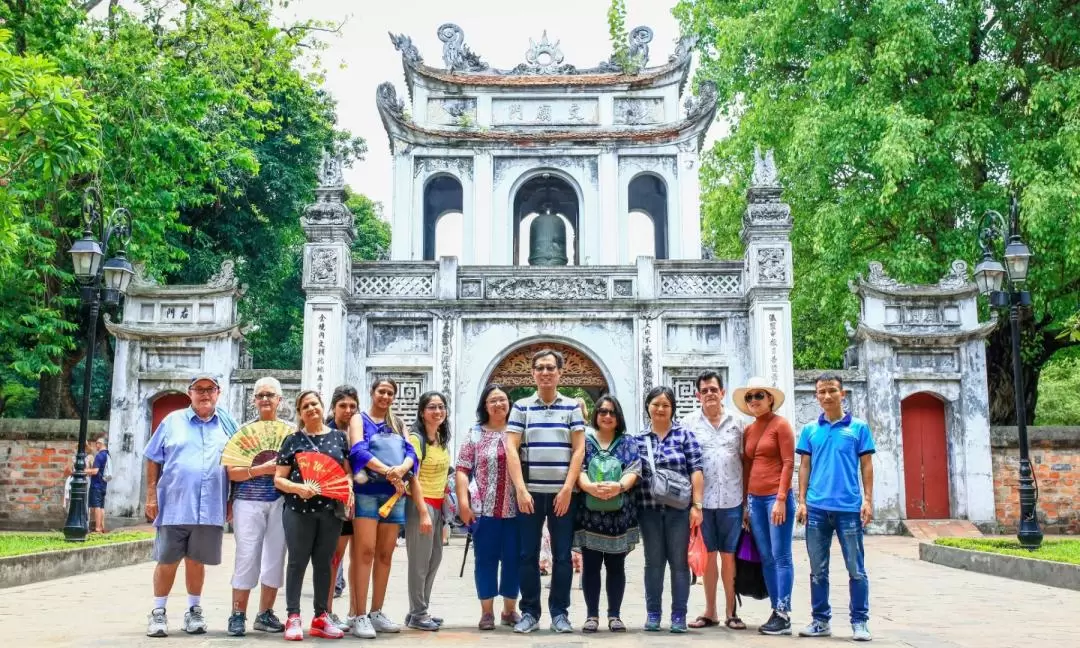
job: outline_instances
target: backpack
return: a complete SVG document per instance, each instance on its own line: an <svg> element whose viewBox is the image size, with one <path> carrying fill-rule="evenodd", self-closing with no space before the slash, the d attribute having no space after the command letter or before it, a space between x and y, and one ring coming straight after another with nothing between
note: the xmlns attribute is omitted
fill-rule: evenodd
<svg viewBox="0 0 1080 648"><path fill-rule="evenodd" d="M619 481L623 473L623 468L621 460L614 456L613 451L622 439L623 435L616 437L607 450L602 449L593 435L586 435L586 442L591 443L596 452L589 461L586 472L590 480L595 483L604 482ZM619 510L623 504L623 494L621 493L613 498L605 500L586 494L586 507L593 511L612 511Z"/></svg>
<svg viewBox="0 0 1080 648"><path fill-rule="evenodd" d="M106 482L111 481L114 475L111 463L111 456L106 452L105 462L101 477Z"/></svg>

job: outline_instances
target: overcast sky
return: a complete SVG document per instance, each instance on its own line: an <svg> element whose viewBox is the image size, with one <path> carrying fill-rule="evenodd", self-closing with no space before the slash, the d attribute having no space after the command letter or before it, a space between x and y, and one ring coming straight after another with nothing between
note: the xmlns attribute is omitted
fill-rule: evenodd
<svg viewBox="0 0 1080 648"><path fill-rule="evenodd" d="M388 38L387 31L411 36L427 64L442 68L442 44L436 36L437 27L446 21L458 24L464 31L466 44L492 66L504 70L524 61L530 37L539 40L545 28L552 43L558 40L567 62L580 68L591 67L610 56L607 20L608 0L546 0L536 3L501 0L295 0L279 14L284 18L298 17L338 22L346 20L340 36L328 35L329 50L321 54L328 73L325 87L337 101L339 126L367 139L369 152L366 159L346 171L346 181L354 189L382 203L388 216L391 205L392 168L388 142L375 105L376 86L383 81L393 81L400 97L407 97L400 56ZM655 31L650 48L650 65L663 64L674 50L679 27L671 12L675 0L627 0L627 28L645 24Z"/></svg>

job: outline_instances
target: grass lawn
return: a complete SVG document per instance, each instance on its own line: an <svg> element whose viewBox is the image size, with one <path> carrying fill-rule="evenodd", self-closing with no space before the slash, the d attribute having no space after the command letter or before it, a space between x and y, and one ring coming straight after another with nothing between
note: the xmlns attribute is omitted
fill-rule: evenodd
<svg viewBox="0 0 1080 648"><path fill-rule="evenodd" d="M154 537L153 532L139 531L120 531L106 534L93 534L88 536L86 541L81 543L71 542L66 542L61 532L36 533L6 532L0 533L0 557L5 557L37 553L56 550L61 550L149 539Z"/></svg>
<svg viewBox="0 0 1080 648"><path fill-rule="evenodd" d="M941 538L936 540L935 544L951 547L1030 558L1080 565L1080 539L1074 540L1045 540L1038 550L1032 551L1022 548L1016 540L966 538Z"/></svg>

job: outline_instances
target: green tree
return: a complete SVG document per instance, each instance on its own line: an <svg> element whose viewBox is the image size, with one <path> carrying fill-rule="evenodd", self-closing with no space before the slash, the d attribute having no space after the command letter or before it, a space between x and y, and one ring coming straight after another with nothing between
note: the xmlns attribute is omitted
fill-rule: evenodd
<svg viewBox="0 0 1080 648"><path fill-rule="evenodd" d="M241 307L246 319L260 328L253 346L267 350L270 362L300 362L295 329L278 325L295 315L299 289L300 212L312 197L316 161L329 149L354 159L364 153L364 142L336 129L333 100L319 89L322 79L317 57L321 24L309 22L277 27L272 20L273 0L110 1L105 20L89 19L68 0L0 0L0 19L16 28L14 58L47 62L87 91L91 118L84 129L64 121L34 134L39 142L64 142L62 126L84 134L98 157L62 176L53 165L44 181L14 185L2 195L1 237L29 231L35 236L21 238L1 260L21 272L4 271L0 304L0 376L4 390L20 388L19 403L28 402L27 379L38 379L37 415L46 417L73 416L77 412L71 390L73 370L82 359L84 344L76 344L78 313L66 250L78 230L79 196L88 183L100 186L108 209L123 204L135 216L130 258L143 261L152 276L179 281L204 281L226 255L237 262L239 277L251 287ZM55 149L73 156L74 143ZM102 328L99 344L108 340Z"/></svg>
<svg viewBox="0 0 1080 648"><path fill-rule="evenodd" d="M54 288L72 281L66 266L57 266L55 260L66 254L66 233L61 224L61 213L71 202L70 182L94 168L102 156L98 145L99 123L79 80L64 74L48 56L15 51L11 31L0 28L0 332L0 413L9 405L22 414L37 399L33 385L41 375L55 377L61 369L58 359L72 348L71 334L78 328L66 315L73 305L72 297L59 294ZM22 29L13 40L25 52L27 42L37 42L36 30ZM24 28L27 21L12 21Z"/></svg>
<svg viewBox="0 0 1080 648"><path fill-rule="evenodd" d="M351 189L346 188L347 193L346 206L354 216L357 232L357 237L353 245L353 259L357 261L378 260L388 258L391 232L389 224L382 219L382 204L362 194L354 193Z"/></svg>
<svg viewBox="0 0 1080 648"><path fill-rule="evenodd" d="M841 322L857 318L857 305L845 285L872 260L882 260L892 275L907 282L936 282L952 259L978 260L975 232L985 209L1006 210L1012 193L1021 196L1023 236L1035 254L1029 279L1035 305L1025 319L1024 370L1029 418L1034 416L1040 368L1055 351L1075 341L1059 337L1065 318L1076 309L1080 280L1080 7L1068 0L993 2L914 2L903 0L835 4L796 0L681 0L675 10L684 32L699 35L703 54L697 78L716 82L723 116L732 123L732 133L708 152L702 175L705 234L718 253L738 251L737 235L754 145L775 149L785 193L794 213L795 288L792 296L797 367L837 367L846 342ZM999 327L988 349L992 420L1005 423L1015 417L1007 327Z"/></svg>

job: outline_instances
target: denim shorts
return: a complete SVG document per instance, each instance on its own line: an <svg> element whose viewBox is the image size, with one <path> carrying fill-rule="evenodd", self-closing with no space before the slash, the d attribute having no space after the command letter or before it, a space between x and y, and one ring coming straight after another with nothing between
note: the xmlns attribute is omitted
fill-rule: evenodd
<svg viewBox="0 0 1080 648"><path fill-rule="evenodd" d="M735 553L742 528L743 513L741 505L732 508L714 509L703 509L702 533L707 552Z"/></svg>
<svg viewBox="0 0 1080 648"><path fill-rule="evenodd" d="M374 519L386 524L405 524L405 506L407 498L403 496L394 504L389 515L384 518L379 515L379 508L390 499L391 495L381 494L355 494L355 518Z"/></svg>
<svg viewBox="0 0 1080 648"><path fill-rule="evenodd" d="M91 487L88 491L88 504L89 508L104 508L104 504L106 493L105 489Z"/></svg>

